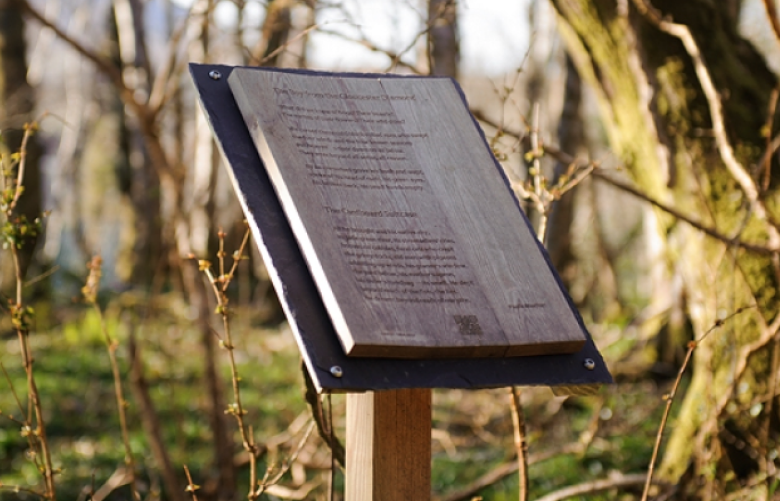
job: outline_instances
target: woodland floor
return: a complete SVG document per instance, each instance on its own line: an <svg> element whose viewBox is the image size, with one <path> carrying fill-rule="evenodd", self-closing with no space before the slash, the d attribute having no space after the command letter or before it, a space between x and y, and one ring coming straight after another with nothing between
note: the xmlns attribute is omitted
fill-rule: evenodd
<svg viewBox="0 0 780 501"><path fill-rule="evenodd" d="M123 448L117 416L112 374L96 314L77 305L53 312L39 304L37 329L30 338L35 356L35 371L43 402L55 465L63 469L58 479L59 499L84 499L92 484L97 490L123 463ZM531 500L571 484L646 471L671 380L620 377L618 384L601 388L596 396L556 398L548 388L523 388L530 458L534 460L529 471ZM187 465L200 485L213 471L206 393L201 378L203 359L194 320L180 313L189 309L172 298L161 298L142 320L133 320L124 310L109 303L106 314L109 331L121 341L118 357L125 377L128 364L126 346L130 325L136 324L148 380L160 416L167 448L176 466ZM233 321L244 404L258 441L278 446L277 458L283 459L300 439L310 414L306 405L298 351L287 325L271 327L259 325L251 311L240 310ZM507 389L475 391L435 390L433 400L433 497L444 499L514 459L513 430ZM40 480L34 465L25 457L26 443L17 425L0 415L0 481L7 485L31 486ZM291 487L309 483L314 487L305 499L327 499L330 458L315 430L302 449L298 464L281 481ZM129 410L130 443L144 480L145 497L159 487L160 479L130 391L125 381ZM24 402L25 386L17 339L4 315L0 320L0 359ZM517 500L517 473L512 473L475 494L492 501ZM334 395L333 406L338 436L344 437L345 397ZM0 382L0 411L19 415L6 381ZM636 499L636 490L613 491L576 499ZM219 351L226 401L230 401L230 383L226 352ZM0 500L34 499L2 490ZM113 493L110 499L131 499L126 486ZM263 469L273 462L274 453L263 456ZM236 435L236 462L242 461L240 444ZM344 485L342 472L336 474L336 486ZM245 492L246 481L242 479L238 490ZM609 365L613 350L605 349Z"/></svg>

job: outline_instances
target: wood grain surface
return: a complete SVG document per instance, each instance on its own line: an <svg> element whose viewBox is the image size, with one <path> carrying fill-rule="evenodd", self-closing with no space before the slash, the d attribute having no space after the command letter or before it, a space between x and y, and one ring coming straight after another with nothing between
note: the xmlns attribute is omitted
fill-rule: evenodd
<svg viewBox="0 0 780 501"><path fill-rule="evenodd" d="M416 501L430 499L431 485L431 389L408 389L347 395L347 466L345 493L345 501Z"/></svg>
<svg viewBox="0 0 780 501"><path fill-rule="evenodd" d="M350 356L405 358L459 357L498 357L577 352L587 339L536 242L535 238L462 101L455 83L449 79L417 78L361 78L297 74L236 68L229 78L230 85L345 351Z"/></svg>

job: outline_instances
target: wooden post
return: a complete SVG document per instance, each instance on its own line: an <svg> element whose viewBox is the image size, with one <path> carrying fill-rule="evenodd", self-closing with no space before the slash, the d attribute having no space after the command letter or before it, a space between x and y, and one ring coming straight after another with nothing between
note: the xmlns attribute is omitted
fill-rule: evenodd
<svg viewBox="0 0 780 501"><path fill-rule="evenodd" d="M430 499L431 483L431 389L405 389L388 391L347 394L347 443L346 501L404 501Z"/></svg>

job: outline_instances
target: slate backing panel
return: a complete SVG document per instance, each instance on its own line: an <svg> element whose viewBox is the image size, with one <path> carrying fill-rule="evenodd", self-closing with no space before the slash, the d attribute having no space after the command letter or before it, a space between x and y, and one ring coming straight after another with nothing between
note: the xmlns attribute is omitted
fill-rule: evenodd
<svg viewBox="0 0 780 501"><path fill-rule="evenodd" d="M190 71L202 105L227 164L228 170L250 226L311 377L320 392L334 392L380 390L407 388L459 388L470 389L500 387L514 385L559 387L564 392L578 392L571 386L582 385L584 391L597 385L613 382L609 372L568 295L569 306L588 338L585 347L576 354L509 358L445 359L399 359L347 357L343 351L304 259L227 83L233 66L190 64ZM379 75L340 73L341 77L375 78ZM314 74L318 71L274 70ZM552 267L546 252L539 244L548 266ZM220 78L213 78L211 72L218 72ZM558 285L563 287L553 268ZM380 75L385 79L394 75Z"/></svg>

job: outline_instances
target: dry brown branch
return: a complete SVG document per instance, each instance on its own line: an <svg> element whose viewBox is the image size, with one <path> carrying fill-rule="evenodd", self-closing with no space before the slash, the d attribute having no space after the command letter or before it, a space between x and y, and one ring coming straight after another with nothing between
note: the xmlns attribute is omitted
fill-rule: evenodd
<svg viewBox="0 0 780 501"><path fill-rule="evenodd" d="M233 279L239 263L242 259L249 241L250 231L247 227L238 250L232 254L233 263L226 273L224 242L226 235L221 229L218 234L219 248L217 256L219 275L215 277L211 270L211 263L206 260L198 260L198 267L207 276L217 303L217 312L223 321L223 335L220 341L220 346L227 350L230 368L234 402L228 406L226 413L234 416L238 426L243 448L249 454L250 480L249 499L257 499L271 485L276 484L287 471L310 434L313 424L307 432L299 447L279 471L271 479L271 469L267 470L263 479L258 482L257 471L257 458L260 451L265 449L255 442L253 428L246 423L244 417L247 413L241 400L240 381L234 353L235 347L233 341L230 322L230 311L226 292Z"/></svg>
<svg viewBox="0 0 780 501"><path fill-rule="evenodd" d="M593 177L649 203L679 220L683 221L711 237L730 245L742 248L759 254L772 256L780 252L780 242L776 246L747 242L738 237L731 237L724 234L715 228L707 226L672 207L651 197L640 190L624 182L616 180L607 173L597 169L593 169ZM528 139L524 133L502 127L479 110L471 110L475 118L493 128L500 129L504 134L524 141ZM574 165L579 163L577 159L551 145L543 144L544 153L567 165ZM780 135L773 141L774 149L780 147Z"/></svg>
<svg viewBox="0 0 780 501"><path fill-rule="evenodd" d="M45 27L49 29L68 45L69 45L81 55L90 61L116 85L123 92L131 92L125 85L120 71L107 59L99 56L97 52L89 49L75 39L60 28L41 13L26 0L12 0L17 3L22 10L26 12Z"/></svg>
<svg viewBox="0 0 780 501"><path fill-rule="evenodd" d="M776 111L778 99L780 96L780 87L775 87L772 91L769 102L767 116L763 131L766 136L766 148L764 154L761 159L758 167L763 170L763 177L761 187L762 193L765 193L769 188L771 172L771 159L774 152L780 145L774 147L773 144L778 138L772 139L773 131L773 127Z"/></svg>
<svg viewBox="0 0 780 501"><path fill-rule="evenodd" d="M90 501L102 501L109 498L110 494L120 487L135 482L135 474L127 469L129 468L120 467L114 471L107 481L98 489L94 492L94 485L92 488L93 492L90 497ZM134 495L138 495L134 489Z"/></svg>
<svg viewBox="0 0 780 501"><path fill-rule="evenodd" d="M33 370L34 360L29 342L30 328L33 310L25 304L23 295L24 279L19 252L28 236L35 236L38 231L38 221L28 221L26 217L15 214L15 210L24 190L24 177L28 142L33 133L37 130L37 124L25 124L24 133L19 151L11 157L10 165L0 165L3 192L0 204L7 224L2 226L4 243L8 244L12 256L15 281L15 299L9 302L12 325L17 334L23 366L27 380L28 404L26 413L20 406L23 424L22 433L28 441L32 458L37 470L43 475L45 486L44 496L52 501L56 501L56 493L50 449L46 433L46 426L39 392ZM6 174L16 168L16 175ZM39 454L43 456L43 463L39 463ZM13 182L5 177L14 177ZM15 395L18 404L20 399Z"/></svg>
<svg viewBox="0 0 780 501"><path fill-rule="evenodd" d="M321 28L320 27L328 23L324 23L320 24L314 24L303 30L294 37L265 56L262 59L256 60L253 55L250 61L250 65L262 66L283 52L291 45L302 39L306 38L311 32Z"/></svg>
<svg viewBox="0 0 780 501"><path fill-rule="evenodd" d="M4 365L0 362L0 369L3 373L10 391L16 403L21 414L20 415L24 416L24 409L21 403L21 401L9 375ZM9 419L15 423L23 425L25 422L18 420L11 415L5 414L0 410L0 415L5 415Z"/></svg>
<svg viewBox="0 0 780 501"><path fill-rule="evenodd" d="M346 456L344 447L336 436L329 434L329 426L325 421L325 416L323 411L321 399L309 374L305 364L302 361L301 368L304 377L305 387L305 399L311 409L311 413L318 430L319 435L331 450L332 459L335 459L342 467L346 467Z"/></svg>
<svg viewBox="0 0 780 501"><path fill-rule="evenodd" d="M164 61L152 84L148 104L153 114L158 113L170 97L172 90L176 85L176 79L171 77L179 72L179 45L182 39L189 43L189 38L183 38L190 33L197 22L209 15L216 6L216 2L200 1L194 3L181 23L171 36L167 45L168 53L163 60Z"/></svg>
<svg viewBox="0 0 780 501"><path fill-rule="evenodd" d="M631 186L628 184L617 180L602 172L597 171L593 173L595 178L636 197L654 206L697 229L709 236L730 245L742 248L749 251L764 255L773 255L780 251L780 247L771 247L755 243L746 242L737 237L730 237L722 233L715 229L705 225L682 213L676 209L647 195L640 190Z"/></svg>
<svg viewBox="0 0 780 501"><path fill-rule="evenodd" d="M670 393L664 396L666 401L666 405L657 434L653 451L645 479L643 492L641 500L647 501L652 483L655 466L662 441L664 432L673 403L685 372L689 364L693 354L698 345L702 342L715 330L723 326L723 324L752 306L740 308L725 318L717 320L700 338L689 343L685 358L680 368Z"/></svg>
<svg viewBox="0 0 780 501"><path fill-rule="evenodd" d="M519 466L516 460L501 465L483 475L467 486L461 489L446 495L437 501L462 501L473 498L479 491L488 487L517 472ZM587 446L583 442L569 443L559 449L545 451L537 454L533 454L528 457L528 464L533 465L550 459L559 455L572 454L581 454Z"/></svg>
<svg viewBox="0 0 780 501"><path fill-rule="evenodd" d="M780 18L779 20L774 0L763 0L763 3L774 34L779 43L780 41Z"/></svg>
<svg viewBox="0 0 780 501"><path fill-rule="evenodd" d="M63 41L78 53L94 64L99 71L109 78L116 88L121 99L137 116L144 141L153 164L160 176L165 178L176 186L181 186L183 180L181 170L172 168L174 164L170 162L160 140L157 121L157 110L149 107L147 103L142 102L137 99L134 90L127 86L124 81L121 72L107 59L82 44L63 30L41 13L26 0L13 0L26 12L45 27L50 29Z"/></svg>
<svg viewBox="0 0 780 501"><path fill-rule="evenodd" d="M273 485L266 488L265 492L268 494L282 499L296 501L304 501L310 499L309 495L314 488L318 485L316 482L309 482L295 489L279 485Z"/></svg>
<svg viewBox="0 0 780 501"><path fill-rule="evenodd" d="M185 472L188 482L187 488L185 490L186 492L190 492L192 497L192 501L198 501L198 498L196 492L200 487L194 483L191 475L187 465L182 465Z"/></svg>
<svg viewBox="0 0 780 501"><path fill-rule="evenodd" d="M103 313L97 301L100 280L102 272L102 258L97 254L87 265L89 272L86 283L82 290L86 302L90 304L98 317L100 326L109 356L114 383L115 395L123 443L125 450L125 461L127 469L125 473L128 477L133 499L140 501L140 496L136 488L135 462L130 443L126 412L127 402L124 398L122 380L116 355L116 351L119 345L117 341L113 339L108 331Z"/></svg>
<svg viewBox="0 0 780 501"><path fill-rule="evenodd" d="M339 32L328 30L320 30L320 33L325 34L351 42L364 47L373 52L384 54L394 62L395 66L399 66L408 69L417 75L422 74L416 66L403 60L401 54L388 49L381 48L366 38L355 38Z"/></svg>
<svg viewBox="0 0 780 501"><path fill-rule="evenodd" d="M32 431L32 424L29 420L29 411L26 413L17 392L9 375L3 364L0 364L0 368L2 371L7 384L20 412L21 419L17 419L13 415L4 413L0 409L0 416L3 416L10 421L16 424L22 431L22 436L27 440L29 451L37 451L39 448L37 437ZM37 453L33 455L32 459L39 471L43 466L40 464ZM45 492L42 493L36 492L36 495L43 497L47 496Z"/></svg>
<svg viewBox="0 0 780 501"><path fill-rule="evenodd" d="M641 486L645 480L645 474L621 474L613 478L601 480L586 482L576 485L567 487L551 493L538 499L537 501L560 501L578 496L593 494L613 489Z"/></svg>
<svg viewBox="0 0 780 501"><path fill-rule="evenodd" d="M184 501L183 489L176 474L162 436L162 428L157 411L149 393L149 385L145 377L141 355L141 351L136 342L135 333L131 331L128 347L131 369L130 386L135 400L139 408L139 415L153 455L158 466L161 470L162 479L168 495L174 501Z"/></svg>
<svg viewBox="0 0 780 501"><path fill-rule="evenodd" d="M224 242L226 235L222 230L218 231L219 246L218 257L219 277L214 277L210 269L210 262L201 260L198 265L208 278L218 304L217 311L222 317L224 338L220 342L221 347L227 350L230 365L234 402L228 406L227 413L234 416L238 425L243 447L250 455L250 499L257 499L253 494L257 483L257 457L258 449L250 428L244 420L244 416L247 412L243 406L241 398L238 370L236 364L229 316L228 301L226 291L233 277L238 264L242 257L249 238L249 229L247 229L242 240L239 250L233 255L233 264L229 274L225 274L225 257Z"/></svg>
<svg viewBox="0 0 780 501"><path fill-rule="evenodd" d="M326 30L320 30L320 33L331 35L364 47L371 51L383 54L389 58L391 62L385 72L393 71L399 67L405 68L416 74L424 74L416 65L407 62L402 59L404 55L415 47L420 38L428 34L434 27L438 21L447 15L447 7L451 4L456 2L451 0L447 0L436 14L427 19L425 25L420 29L406 46L397 52L392 50L379 47L376 43L372 42L357 23L345 12L348 22L359 31L360 37L351 37L343 33Z"/></svg>
<svg viewBox="0 0 780 501"><path fill-rule="evenodd" d="M291 454L275 474L271 476L272 467L268 468L264 477L259 483L258 490L250 492L250 498L259 498L263 493L267 492L268 488L278 483L281 479L289 470L293 463L297 460L298 456L311 435L315 426L315 422L311 422L300 440Z"/></svg>
<svg viewBox="0 0 780 501"><path fill-rule="evenodd" d="M25 488L15 485L7 485L0 482L0 491L6 491L11 492L16 494L23 493L41 498L42 499L47 499L47 496L44 494L31 489Z"/></svg>
<svg viewBox="0 0 780 501"><path fill-rule="evenodd" d="M740 347L736 355L733 363L734 369L734 374L731 380L733 386L736 386L741 379L748 366L748 362L751 356L777 339L780 332L780 315L776 315L772 323L764 327L761 334L758 339L750 343ZM728 404L732 399L733 391L725 391L716 405L716 415L721 416L723 412L727 409ZM717 423L712 420L712 424ZM716 422L723 422L719 420Z"/></svg>

